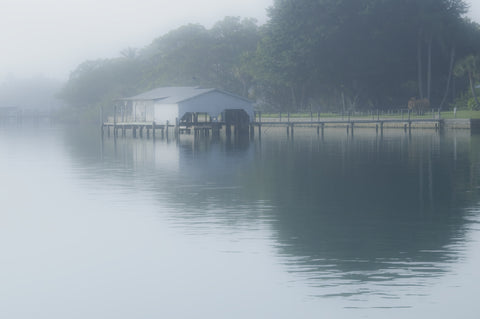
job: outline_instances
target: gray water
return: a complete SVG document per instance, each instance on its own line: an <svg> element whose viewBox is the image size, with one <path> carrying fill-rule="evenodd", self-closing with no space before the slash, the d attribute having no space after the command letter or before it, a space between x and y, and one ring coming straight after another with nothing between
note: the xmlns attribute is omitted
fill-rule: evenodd
<svg viewBox="0 0 480 319"><path fill-rule="evenodd" d="M323 138L311 130L297 130L293 139L288 139L284 130L264 129L261 139L232 141L182 136L180 141L123 138L102 140L97 129L28 128L14 129L0 128L0 318L420 318L478 318L478 294L480 290L480 194L479 189L480 137L463 130L437 133L432 130L413 131L411 135L393 129L377 135L373 129L358 129L353 137L338 129L327 129Z"/></svg>

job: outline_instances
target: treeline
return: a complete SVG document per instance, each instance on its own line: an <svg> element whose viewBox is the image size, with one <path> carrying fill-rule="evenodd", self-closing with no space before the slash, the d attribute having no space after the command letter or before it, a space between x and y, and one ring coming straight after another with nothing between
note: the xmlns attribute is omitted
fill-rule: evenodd
<svg viewBox="0 0 480 319"><path fill-rule="evenodd" d="M406 107L410 98L427 99L433 107L447 108L456 103L460 106L480 107L476 96L475 85L480 73L478 58L480 51L480 26L464 17L468 5L462 0L276 0L268 11L269 21L264 25L258 26L255 20L226 17L209 29L195 24L183 26L156 39L143 49L127 48L116 58L83 62L72 74L59 95L74 108L95 110L100 106L109 107L115 98L131 95L160 86L190 86L217 87L256 100L259 107L265 110L350 110L375 108Z"/></svg>
<svg viewBox="0 0 480 319"><path fill-rule="evenodd" d="M32 110L53 111L61 108L62 104L60 100L55 97L56 93L62 88L63 82L59 80L50 79L42 76L36 76L24 79L20 79L10 76L2 83L0 83L0 107L18 107L25 110L29 109Z"/></svg>

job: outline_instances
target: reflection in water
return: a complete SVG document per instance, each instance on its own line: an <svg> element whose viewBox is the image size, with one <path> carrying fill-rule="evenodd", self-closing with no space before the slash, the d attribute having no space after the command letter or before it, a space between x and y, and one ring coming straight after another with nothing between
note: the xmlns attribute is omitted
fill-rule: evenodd
<svg viewBox="0 0 480 319"><path fill-rule="evenodd" d="M356 129L353 137L343 130L327 129L323 138L297 127L294 138L286 138L284 130L264 129L261 141L214 140L182 136L181 141L122 138L101 140L97 130L0 130L0 201L2 205L0 229L0 313L9 318L71 318L74 311L81 318L192 317L185 304L193 304L198 317L237 318L309 318L323 314L326 318L387 317L451 317L450 309L473 313L478 283L477 272L480 261L477 247L480 242L478 191L479 138L460 131L440 134L430 131L415 131L410 135L394 130L377 135L373 129Z"/></svg>
<svg viewBox="0 0 480 319"><path fill-rule="evenodd" d="M189 233L208 234L213 228L253 230L268 225L280 261L295 276L315 289L312 294L323 297L342 296L351 301L348 307L355 307L355 301L363 301L375 296L389 302L380 304L390 307L405 307L403 302L393 302L411 295L425 294L433 279L448 272L454 263L463 257L462 248L468 223L465 209L477 203L477 157L478 137L459 132L452 132L442 135L428 131L407 135L399 130L378 135L368 130L356 130L355 136L346 136L344 131L327 130L325 138L297 129L294 141L270 129L262 134L262 140L238 143L182 136L181 141L143 140L123 139L98 141L101 156L93 175L100 174L112 182L147 191L172 208L171 222ZM87 138L89 143L81 143L82 134L70 136L76 146L74 158L96 159L97 150L91 148L92 138Z"/></svg>

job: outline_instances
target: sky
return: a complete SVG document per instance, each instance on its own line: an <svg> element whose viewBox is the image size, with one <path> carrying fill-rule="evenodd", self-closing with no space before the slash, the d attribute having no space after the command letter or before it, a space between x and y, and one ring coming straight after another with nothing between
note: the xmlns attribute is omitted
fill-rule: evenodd
<svg viewBox="0 0 480 319"><path fill-rule="evenodd" d="M209 27L226 16L252 17L257 19L260 24L266 21L266 8L273 4L273 0L99 0L0 0L0 82L8 77L23 78L41 75L48 78L66 80L69 74L83 61L101 58L110 58L118 56L122 50L128 47L141 48L151 43L153 39L185 24L196 23ZM480 0L470 0L470 18L480 23Z"/></svg>
<svg viewBox="0 0 480 319"><path fill-rule="evenodd" d="M183 25L190 23L199 23L209 28L216 22L228 16L252 17L263 23L267 20L266 8L272 5L273 0L204 0L200 1L186 0L0 0L0 82L7 77L22 78L36 76L66 80L69 74L82 62L89 59L108 58L119 56L121 50L130 47L141 48L151 43L153 39Z"/></svg>

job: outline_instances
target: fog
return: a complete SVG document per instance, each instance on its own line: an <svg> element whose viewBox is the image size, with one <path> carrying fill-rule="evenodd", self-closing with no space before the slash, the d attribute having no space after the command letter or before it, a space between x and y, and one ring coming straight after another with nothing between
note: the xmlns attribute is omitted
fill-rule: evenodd
<svg viewBox="0 0 480 319"><path fill-rule="evenodd" d="M198 23L209 27L226 16L255 17L260 24L266 21L266 8L272 4L274 0L209 0L200 2L189 0L168 1L164 0L49 0L42 1L34 0L2 0L0 14L0 40L2 47L0 54L0 82L4 81L6 77L22 78L36 76L65 80L73 69L82 62L89 59L108 58L118 56L120 51L128 47L140 48L147 45L155 38L179 26L190 23Z"/></svg>
<svg viewBox="0 0 480 319"><path fill-rule="evenodd" d="M31 0L2 0L0 15L0 40L2 47L0 54L0 80L4 80L6 76L13 76L22 78L41 75L45 77L65 80L73 69L80 63L88 59L109 58L117 56L120 51L128 47L139 48L149 44L154 38L187 23L199 23L207 27L226 16L254 17L262 24L267 20L266 9L273 4L273 0L223 0L209 0L200 2L189 0L166 1L150 0L47 0L43 1ZM470 1L469 18L480 22L480 1Z"/></svg>

